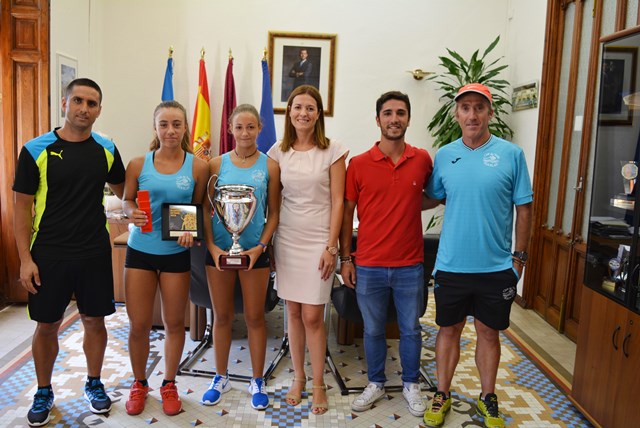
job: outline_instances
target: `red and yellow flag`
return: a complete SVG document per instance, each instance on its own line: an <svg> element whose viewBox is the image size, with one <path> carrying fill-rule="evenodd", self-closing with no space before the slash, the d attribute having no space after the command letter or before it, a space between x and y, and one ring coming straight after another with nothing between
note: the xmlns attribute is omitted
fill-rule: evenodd
<svg viewBox="0 0 640 428"><path fill-rule="evenodd" d="M192 131L191 135L194 154L206 160L210 159L210 146L211 142L210 125L210 109L209 92L203 51L199 65L199 77L198 92L192 125Z"/></svg>

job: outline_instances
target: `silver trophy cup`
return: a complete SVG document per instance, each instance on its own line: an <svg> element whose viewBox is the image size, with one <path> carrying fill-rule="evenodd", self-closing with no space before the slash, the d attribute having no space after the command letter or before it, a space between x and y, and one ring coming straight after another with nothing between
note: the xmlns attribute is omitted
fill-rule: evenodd
<svg viewBox="0 0 640 428"><path fill-rule="evenodd" d="M212 204L218 216L222 222L225 228L232 236L232 245L227 256L221 256L220 267L224 269L246 269L249 265L249 257L240 255L243 250L239 243L239 237L251 221L257 206L257 200L254 193L256 188L246 185L239 185L229 184L229 185L214 186L214 196Z"/></svg>

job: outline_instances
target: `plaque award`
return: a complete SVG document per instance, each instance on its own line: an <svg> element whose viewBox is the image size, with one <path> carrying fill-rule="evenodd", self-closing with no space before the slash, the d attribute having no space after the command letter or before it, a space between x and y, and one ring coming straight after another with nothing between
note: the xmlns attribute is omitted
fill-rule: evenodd
<svg viewBox="0 0 640 428"><path fill-rule="evenodd" d="M254 193L255 190L253 186L231 184L216 186L214 182L213 189L208 188L208 196L211 203L220 220L225 228L232 236L232 245L228 250L228 255L221 255L219 261L220 268L229 270L234 269L248 269L250 262L249 256L240 254L243 250L239 243L239 237L251 221L257 206L257 201ZM211 201L211 196L212 190L214 195ZM208 187L212 184L210 180Z"/></svg>
<svg viewBox="0 0 640 428"><path fill-rule="evenodd" d="M196 239L203 239L204 235L203 230L203 212L201 204L179 203L163 203L162 208L162 240L176 240L185 233L189 233Z"/></svg>

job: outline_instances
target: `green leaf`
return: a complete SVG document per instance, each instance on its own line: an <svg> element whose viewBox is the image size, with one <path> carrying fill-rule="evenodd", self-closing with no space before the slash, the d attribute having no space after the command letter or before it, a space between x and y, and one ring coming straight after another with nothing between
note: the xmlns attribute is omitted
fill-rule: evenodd
<svg viewBox="0 0 640 428"><path fill-rule="evenodd" d="M489 46L484 52L482 58L483 59L485 58L487 54L491 52L497 45L500 39L500 38L499 34L496 38Z"/></svg>
<svg viewBox="0 0 640 428"><path fill-rule="evenodd" d="M490 88L493 96L494 117L489 126L490 132L502 138L510 140L513 136L513 131L502 118L509 114L504 108L511 105L510 94L506 91L511 88L509 82L498 77L509 65L498 65L502 57L489 61L486 56L496 48L501 36L497 36L479 57L480 49L473 52L468 61L453 49L445 48L449 56L439 56L440 66L445 70L442 74L431 76L428 80L433 81L442 93L439 99L442 104L427 126L429 132L435 139L433 145L436 149L460 138L462 134L460 127L454 117L455 105L453 99L460 87L468 83L479 82Z"/></svg>

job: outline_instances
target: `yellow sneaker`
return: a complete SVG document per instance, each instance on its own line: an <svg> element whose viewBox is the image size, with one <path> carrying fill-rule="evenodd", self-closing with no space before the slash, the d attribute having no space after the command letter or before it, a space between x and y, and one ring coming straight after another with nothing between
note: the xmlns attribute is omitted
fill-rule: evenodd
<svg viewBox="0 0 640 428"><path fill-rule="evenodd" d="M423 420L426 425L430 427L438 427L443 426L446 414L451 409L451 396L447 397L445 393L441 391L437 391L428 406L424 414Z"/></svg>
<svg viewBox="0 0 640 428"><path fill-rule="evenodd" d="M498 400L496 394L491 393L486 395L484 399L481 398L481 393L478 399L476 411L478 415L484 418L484 426L488 428L503 428L505 424L504 420L498 409Z"/></svg>

